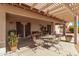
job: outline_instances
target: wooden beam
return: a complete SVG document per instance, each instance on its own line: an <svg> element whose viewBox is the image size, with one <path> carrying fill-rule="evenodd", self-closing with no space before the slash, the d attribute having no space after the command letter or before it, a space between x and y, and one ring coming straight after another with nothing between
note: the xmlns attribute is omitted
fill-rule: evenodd
<svg viewBox="0 0 79 59"><path fill-rule="evenodd" d="M52 3L49 3L47 4L41 8L40 7L40 11L44 10L52 5Z"/></svg>
<svg viewBox="0 0 79 59"><path fill-rule="evenodd" d="M70 8L68 4L63 4L63 6L65 6L68 11L74 16L76 16L75 12Z"/></svg>
<svg viewBox="0 0 79 59"><path fill-rule="evenodd" d="M12 3L12 5L16 5L15 6L19 5L19 3Z"/></svg>
<svg viewBox="0 0 79 59"><path fill-rule="evenodd" d="M40 14L44 15L44 12L42 11L40 11Z"/></svg>
<svg viewBox="0 0 79 59"><path fill-rule="evenodd" d="M46 12L47 16L50 16L49 11L48 9Z"/></svg>
<svg viewBox="0 0 79 59"><path fill-rule="evenodd" d="M38 13L39 10L35 8L32 8L31 12L32 11Z"/></svg>
<svg viewBox="0 0 79 59"><path fill-rule="evenodd" d="M30 6L22 3L23 4L20 4L18 5L24 9L30 9Z"/></svg>
<svg viewBox="0 0 79 59"><path fill-rule="evenodd" d="M14 6L24 9L30 9L30 6L25 4L19 3L10 3L8 4Z"/></svg>
<svg viewBox="0 0 79 59"><path fill-rule="evenodd" d="M57 5L59 6L53 7L52 8L49 12L49 13L53 11L58 9L59 8L63 6L61 5Z"/></svg>
<svg viewBox="0 0 79 59"><path fill-rule="evenodd" d="M70 6L71 8L75 8L75 7L79 6L79 4L77 3L75 4Z"/></svg>
<svg viewBox="0 0 79 59"><path fill-rule="evenodd" d="M56 16L59 15L60 15L67 12L68 11L63 11L62 9L62 11L55 13L52 14Z"/></svg>
<svg viewBox="0 0 79 59"><path fill-rule="evenodd" d="M31 11L37 4L39 3L34 3L31 7Z"/></svg>
<svg viewBox="0 0 79 59"><path fill-rule="evenodd" d="M63 8L59 8L50 12L48 13L51 14L61 12L64 10Z"/></svg>

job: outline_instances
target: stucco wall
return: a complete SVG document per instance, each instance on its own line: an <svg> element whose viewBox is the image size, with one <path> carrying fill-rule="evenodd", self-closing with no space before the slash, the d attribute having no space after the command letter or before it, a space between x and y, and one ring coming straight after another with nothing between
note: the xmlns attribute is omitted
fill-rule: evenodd
<svg viewBox="0 0 79 59"><path fill-rule="evenodd" d="M5 41L6 35L6 18L5 20L6 16L4 12L0 12L0 44L1 46L0 47L4 47L5 45L4 44L6 40Z"/></svg>
<svg viewBox="0 0 79 59"><path fill-rule="evenodd" d="M4 12L0 12L0 55L2 55L6 53L6 16Z"/></svg>
<svg viewBox="0 0 79 59"><path fill-rule="evenodd" d="M20 19L16 18L10 18L10 16L7 20L7 32L12 29L16 29L16 22L21 22L23 25L23 23L27 24L29 21L31 24L31 31L40 31L40 24L45 25L43 26L47 26L47 24L51 25L51 22L44 21L32 19L26 18L27 19L23 18L18 18Z"/></svg>

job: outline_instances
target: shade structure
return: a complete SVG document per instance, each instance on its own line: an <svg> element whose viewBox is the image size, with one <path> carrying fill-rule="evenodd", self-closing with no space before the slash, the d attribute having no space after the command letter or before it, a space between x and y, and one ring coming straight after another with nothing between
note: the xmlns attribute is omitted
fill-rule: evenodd
<svg viewBox="0 0 79 59"><path fill-rule="evenodd" d="M76 19L73 18L79 15L79 4L77 3L12 3L14 4L10 3L9 5L15 6L23 9L27 10L27 9L33 12L40 14L44 16L51 17L53 19L57 20L61 20L67 22L73 21L74 23L74 30L75 28L74 32L74 36L75 36L74 39L75 41L76 39L75 43L77 43L77 31L78 32L77 28L78 30L77 26L78 18L74 18ZM76 34L76 35L75 35L75 34Z"/></svg>
<svg viewBox="0 0 79 59"><path fill-rule="evenodd" d="M17 3L19 4L13 3L14 4L10 4L24 9L29 9L40 14L45 15L52 17L54 17L58 18L62 20L69 21L73 21L74 17L74 15L78 14L77 15L79 14L79 9L78 11L79 7L79 4L77 3L70 3L72 4L66 3L68 4L60 3Z"/></svg>

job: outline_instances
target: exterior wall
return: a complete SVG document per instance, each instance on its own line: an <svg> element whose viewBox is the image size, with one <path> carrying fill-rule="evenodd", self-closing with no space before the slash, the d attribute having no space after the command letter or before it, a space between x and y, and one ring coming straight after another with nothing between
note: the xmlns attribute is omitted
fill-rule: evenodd
<svg viewBox="0 0 79 59"><path fill-rule="evenodd" d="M32 19L27 19L29 18L23 19L24 18L20 19L22 18L17 19L16 17L16 19L12 18L8 18L7 21L7 32L12 29L16 29L16 22L21 22L23 25L23 23L27 24L29 21L31 24L31 31L40 31L40 24L45 25L43 26L51 25L51 22L44 21ZM11 24L11 22L12 22L12 23Z"/></svg>
<svg viewBox="0 0 79 59"><path fill-rule="evenodd" d="M6 46L5 48L6 44L6 16L4 12L0 12L0 55L5 53L6 51Z"/></svg>

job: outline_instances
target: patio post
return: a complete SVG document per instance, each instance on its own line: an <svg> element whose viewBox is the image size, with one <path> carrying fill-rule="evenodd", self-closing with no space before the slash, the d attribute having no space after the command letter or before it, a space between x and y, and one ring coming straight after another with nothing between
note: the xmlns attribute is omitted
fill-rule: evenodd
<svg viewBox="0 0 79 59"><path fill-rule="evenodd" d="M6 53L6 16L5 12L0 12L0 55L2 55Z"/></svg>
<svg viewBox="0 0 79 59"><path fill-rule="evenodd" d="M51 22L51 33L53 33L53 22Z"/></svg>
<svg viewBox="0 0 79 59"><path fill-rule="evenodd" d="M23 30L24 28L23 33L24 35L23 36L25 39L25 24L27 23L23 22L22 25L23 23Z"/></svg>
<svg viewBox="0 0 79 59"><path fill-rule="evenodd" d="M66 22L64 22L63 27L63 35L67 34L66 33Z"/></svg>
<svg viewBox="0 0 79 59"><path fill-rule="evenodd" d="M78 20L78 16L79 15L75 16L74 21L74 43L77 44L78 42L78 25L77 24Z"/></svg>
<svg viewBox="0 0 79 59"><path fill-rule="evenodd" d="M55 22L51 23L53 24L52 29L53 34L55 31Z"/></svg>

